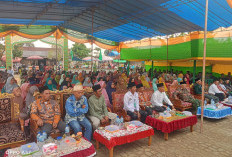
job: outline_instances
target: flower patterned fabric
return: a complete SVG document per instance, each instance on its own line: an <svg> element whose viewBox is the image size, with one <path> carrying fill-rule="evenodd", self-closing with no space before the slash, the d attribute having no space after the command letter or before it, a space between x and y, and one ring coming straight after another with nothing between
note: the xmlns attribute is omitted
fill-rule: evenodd
<svg viewBox="0 0 232 157"><path fill-rule="evenodd" d="M192 103L181 101L181 105L184 107L191 107L192 105Z"/></svg>
<svg viewBox="0 0 232 157"><path fill-rule="evenodd" d="M0 124L0 146L4 144L12 143L20 141L26 141L24 132L20 130L20 127L18 123L6 123L4 124Z"/></svg>
<svg viewBox="0 0 232 157"><path fill-rule="evenodd" d="M11 102L10 98L3 98L5 99L0 99L0 123L10 122L11 120Z"/></svg>
<svg viewBox="0 0 232 157"><path fill-rule="evenodd" d="M113 96L113 101L114 107L119 108L123 108L124 104L124 97L125 93L114 93Z"/></svg>
<svg viewBox="0 0 232 157"><path fill-rule="evenodd" d="M124 128L119 130L119 131L112 133L109 132L105 130L96 130L95 132L99 134L105 138L105 139L110 140L112 139L110 138L125 136L131 135L136 133L152 129L152 127L145 124L144 123L141 127L137 127L136 129L129 131Z"/></svg>
<svg viewBox="0 0 232 157"><path fill-rule="evenodd" d="M87 141L86 139L82 138L80 144L79 142L78 146L66 147L59 147L59 145L58 144L57 153L52 155L53 156L64 156L62 157L71 156L94 156L96 153L94 147L91 142ZM6 153L8 156L9 157L20 157L20 147L16 147L18 148L8 149ZM33 154L33 156L43 156L43 154L40 150L39 152ZM42 148L39 149L42 150Z"/></svg>

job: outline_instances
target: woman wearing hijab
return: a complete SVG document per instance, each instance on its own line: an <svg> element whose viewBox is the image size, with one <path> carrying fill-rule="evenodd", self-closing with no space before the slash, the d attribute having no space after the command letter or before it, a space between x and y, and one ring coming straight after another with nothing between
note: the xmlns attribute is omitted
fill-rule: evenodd
<svg viewBox="0 0 232 157"><path fill-rule="evenodd" d="M25 83L21 85L21 89L22 93L21 95L24 101L26 97L29 89L30 83Z"/></svg>
<svg viewBox="0 0 232 157"><path fill-rule="evenodd" d="M39 91L38 87L36 86L31 86L29 89L29 90L26 97L26 104L25 108L27 109L27 114L31 114L29 113L30 111L31 105L35 100L34 93Z"/></svg>
<svg viewBox="0 0 232 157"><path fill-rule="evenodd" d="M63 74L62 73L61 78L59 82L59 85L61 85L65 79L67 77L65 76L67 75Z"/></svg>
<svg viewBox="0 0 232 157"><path fill-rule="evenodd" d="M158 85L158 79L156 78L154 78L152 84L154 92L158 90L157 83Z"/></svg>
<svg viewBox="0 0 232 157"><path fill-rule="evenodd" d="M59 74L58 73L55 77L55 81L59 84L60 78L61 80L61 75Z"/></svg>
<svg viewBox="0 0 232 157"><path fill-rule="evenodd" d="M141 80L141 76L139 75L137 75L135 79L135 84L137 85L142 83Z"/></svg>
<svg viewBox="0 0 232 157"><path fill-rule="evenodd" d="M111 105L112 103L112 92L116 92L116 83L115 83L111 81L110 80L107 84L106 89L109 99Z"/></svg>
<svg viewBox="0 0 232 157"><path fill-rule="evenodd" d="M183 82L188 85L189 85L189 81L188 81L187 77L184 76L183 78Z"/></svg>
<svg viewBox="0 0 232 157"><path fill-rule="evenodd" d="M100 81L96 84L99 84L101 86L102 90L102 95L104 96L106 105L108 106L106 107L110 107L112 110L112 104L111 106L110 102L106 89L105 90L106 86L105 81Z"/></svg>
<svg viewBox="0 0 232 157"><path fill-rule="evenodd" d="M91 79L88 77L86 77L84 83L83 82L83 87L92 87L94 85L91 83Z"/></svg>
<svg viewBox="0 0 232 157"><path fill-rule="evenodd" d="M44 85L49 77L49 73L46 73L43 79L42 80L42 84Z"/></svg>
<svg viewBox="0 0 232 157"><path fill-rule="evenodd" d="M177 82L180 84L181 81L182 83L182 78L177 78Z"/></svg>
<svg viewBox="0 0 232 157"><path fill-rule="evenodd" d="M45 86L47 86L49 90L54 91L58 90L57 89L56 85L54 83L53 85L52 78L48 78L46 82Z"/></svg>
<svg viewBox="0 0 232 157"><path fill-rule="evenodd" d="M164 77L165 79L165 74L163 73L159 79L159 83L163 83L165 91L165 92L169 91L167 89L166 83L165 85L165 81Z"/></svg>
<svg viewBox="0 0 232 157"><path fill-rule="evenodd" d="M135 82L135 79L133 77L129 79L129 83Z"/></svg>
<svg viewBox="0 0 232 157"><path fill-rule="evenodd" d="M148 90L150 87L150 86L146 79L147 78L143 75L142 77L141 75L141 80L143 87L147 88Z"/></svg>
<svg viewBox="0 0 232 157"><path fill-rule="evenodd" d="M123 92L127 91L127 82L125 82L125 80L121 77L119 77L117 82L116 91L119 92Z"/></svg>
<svg viewBox="0 0 232 157"><path fill-rule="evenodd" d="M66 77L64 81L62 83L60 87L60 91L61 90L69 88L72 88L72 86L70 82L70 78L68 77Z"/></svg>
<svg viewBox="0 0 232 157"><path fill-rule="evenodd" d="M8 77L7 81L5 85L5 87L4 85L2 92L3 90L6 94L7 93L11 94L14 88L18 86L16 82L16 81L13 76L9 76L11 77Z"/></svg>
<svg viewBox="0 0 232 157"><path fill-rule="evenodd" d="M179 84L178 80L174 80L170 86L176 86L176 88Z"/></svg>
<svg viewBox="0 0 232 157"><path fill-rule="evenodd" d="M75 75L74 74L71 84L73 88L76 84L81 84L79 80L78 81L78 77L79 76Z"/></svg>
<svg viewBox="0 0 232 157"><path fill-rule="evenodd" d="M14 94L13 103L15 104L19 104L20 118L24 119L24 120L30 117L28 116L26 111L27 111L25 108L24 102L21 93L22 95L22 92L19 86L14 88L12 93Z"/></svg>
<svg viewBox="0 0 232 157"><path fill-rule="evenodd" d="M84 79L81 72L80 74L79 72L78 79L82 84L84 80Z"/></svg>

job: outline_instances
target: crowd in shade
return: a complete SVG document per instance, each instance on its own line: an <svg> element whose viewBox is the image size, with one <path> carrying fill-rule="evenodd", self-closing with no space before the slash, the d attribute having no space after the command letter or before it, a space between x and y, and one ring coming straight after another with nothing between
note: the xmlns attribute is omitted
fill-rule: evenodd
<svg viewBox="0 0 232 157"><path fill-rule="evenodd" d="M39 71L29 71L21 76L23 81L20 88L17 82L11 74L9 74L3 87L0 93L11 93L15 95L14 99L20 106L20 117L25 120L31 118L36 120L41 129L49 134L52 128L57 128L64 133L64 128L67 124L73 129L75 133L81 131L81 127L85 127L85 137L91 141L92 131L97 128L102 124L115 121L117 114L108 111L107 108L113 110L113 93L125 93L123 98L124 106L123 108L132 120L140 119L144 123L147 116L155 112L162 112L168 109L176 110L175 105L170 97L192 104L192 111L196 114L197 107L201 105L201 101L193 96L196 95L202 95L202 90L201 73L194 77L193 74L187 71L185 74L181 71L175 71L163 72L155 70L152 77L151 71L145 72L142 70L137 70L129 74L125 71L113 71L108 72L104 71L90 72L85 71L72 73L71 71L67 72L56 72L51 70L43 72ZM231 77L230 73L226 76L222 74L221 79L215 78L211 73L206 73L206 79L213 80L209 83L205 83L204 93L206 101L211 101L218 102L223 100L232 94ZM61 120L60 109L56 101L50 100L49 95L49 91L63 90L72 89L73 94L67 100L65 105L66 113L65 118ZM87 99L84 95L84 88L93 88L93 95ZM146 100L143 93L148 90L153 92L150 100ZM39 100L35 100L34 93L39 91L43 97ZM173 89L172 96L168 91ZM144 110L139 106L142 104L144 105Z"/></svg>

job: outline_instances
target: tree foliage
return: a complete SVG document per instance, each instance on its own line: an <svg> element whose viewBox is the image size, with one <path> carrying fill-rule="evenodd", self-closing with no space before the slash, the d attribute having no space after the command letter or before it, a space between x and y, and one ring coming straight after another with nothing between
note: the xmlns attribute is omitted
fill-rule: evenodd
<svg viewBox="0 0 232 157"><path fill-rule="evenodd" d="M22 46L27 47L35 47L34 43L33 43L29 42L31 43L24 43L24 45Z"/></svg>
<svg viewBox="0 0 232 157"><path fill-rule="evenodd" d="M15 44L12 51L13 57L13 58L18 57L22 57L23 53L23 47L24 43L19 43L21 44Z"/></svg>
<svg viewBox="0 0 232 157"><path fill-rule="evenodd" d="M84 44L79 43L75 43L72 48L72 50L74 54L74 56L75 56L81 59L85 57L89 56L89 54L91 51L91 50L87 48Z"/></svg>

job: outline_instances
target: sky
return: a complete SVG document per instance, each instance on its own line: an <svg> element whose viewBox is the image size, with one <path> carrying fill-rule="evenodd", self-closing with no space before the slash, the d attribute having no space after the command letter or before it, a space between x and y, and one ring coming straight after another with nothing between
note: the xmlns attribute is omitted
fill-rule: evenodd
<svg viewBox="0 0 232 157"><path fill-rule="evenodd" d="M35 47L52 48L51 47L51 45L45 43L40 41L41 40L36 40L38 41L34 42ZM68 45L69 49L71 49L73 44L75 43L69 40L68 41ZM87 48L91 48L91 44L89 43L85 43L85 44ZM93 49L95 49L95 47L99 47L97 45L93 44ZM104 52L105 50L106 49L102 49L101 47L101 51Z"/></svg>

